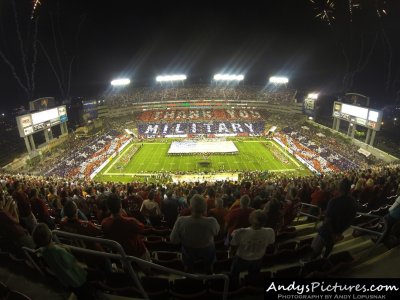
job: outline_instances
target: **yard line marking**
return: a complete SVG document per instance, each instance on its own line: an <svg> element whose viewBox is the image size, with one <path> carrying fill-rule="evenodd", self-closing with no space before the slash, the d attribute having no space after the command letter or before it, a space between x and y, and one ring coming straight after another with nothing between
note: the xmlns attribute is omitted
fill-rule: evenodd
<svg viewBox="0 0 400 300"><path fill-rule="evenodd" d="M274 142L270 142L276 148L288 158L298 167L300 167L299 163L293 159L294 158L290 156L282 149L283 148L279 146Z"/></svg>
<svg viewBox="0 0 400 300"><path fill-rule="evenodd" d="M110 173L107 175L116 176L150 176L157 175L157 173Z"/></svg>
<svg viewBox="0 0 400 300"><path fill-rule="evenodd" d="M124 151L118 155L114 161L110 165L103 174L106 175L108 175L108 171L118 162L128 149L132 148L134 145L134 143L132 143L132 144L127 147L126 147L125 151Z"/></svg>
<svg viewBox="0 0 400 300"><path fill-rule="evenodd" d="M267 170L270 172L284 172L291 171L295 171L298 169L275 169L273 170Z"/></svg>

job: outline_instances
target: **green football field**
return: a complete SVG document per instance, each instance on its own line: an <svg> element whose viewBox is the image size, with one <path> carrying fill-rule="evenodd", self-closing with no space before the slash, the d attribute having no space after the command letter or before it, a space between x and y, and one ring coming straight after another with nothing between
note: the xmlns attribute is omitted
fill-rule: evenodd
<svg viewBox="0 0 400 300"><path fill-rule="evenodd" d="M200 155L195 155L173 156L167 154L171 142L162 143L152 142L140 144L132 142L121 153L111 160L109 164L93 179L97 181L128 182L134 180L139 180L161 172L169 172L173 174L181 172L201 173L202 172L230 172L234 173L244 171L268 171L272 173L286 173L296 176L303 176L311 173L297 160L276 143L272 141L247 140L249 141L233 141L240 153L223 155L213 154L208 156ZM136 153L129 159L132 152ZM132 151L136 148L139 148L136 152ZM206 165L200 164L206 162Z"/></svg>

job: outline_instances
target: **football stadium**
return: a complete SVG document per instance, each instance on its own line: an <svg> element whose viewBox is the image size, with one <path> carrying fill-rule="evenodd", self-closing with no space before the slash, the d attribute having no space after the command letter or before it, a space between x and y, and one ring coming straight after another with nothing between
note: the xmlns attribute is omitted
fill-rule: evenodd
<svg viewBox="0 0 400 300"><path fill-rule="evenodd" d="M304 84L292 84L290 77L277 72L266 79L250 80L251 72L221 72L201 79L187 72L164 72L142 85L140 71L122 72L106 88L84 97L44 97L44 92L34 92L35 54L41 48L43 59L48 59L61 91L68 85L62 81L73 73L75 56L70 62L69 75L56 73L63 61L46 48L46 39L28 35L39 44L32 47L33 56L22 56L24 64L32 60L33 71L22 65L26 85L0 47L0 55L21 88L29 93L29 109L20 109L11 115L12 125L7 125L3 113L0 120L4 124L0 177L0 299L154 299L398 299L400 288L400 163L397 146L391 152L388 131L398 133L397 119L356 89L327 95ZM336 1L320 1L324 8L316 17L334 29L330 14L335 12ZM37 29L38 11L46 1L33 1L29 29L32 35ZM356 23L358 10L369 8L361 1L349 1ZM373 14L383 18L386 12L375 0ZM51 15L52 36L56 42L58 26ZM117 59L111 55L100 60L115 67ZM351 80L363 70L362 55ZM78 87L95 85L95 80L88 79L85 83L79 82ZM128 62L123 62L140 70L141 63ZM18 37L18 43L22 46L31 40ZM153 46L140 54L144 57L153 51ZM16 6L9 7L17 20ZM320 9L316 1L310 1L314 9ZM53 44L55 51L65 43ZM57 93L48 86L45 93ZM374 56L372 47L367 57Z"/></svg>
<svg viewBox="0 0 400 300"><path fill-rule="evenodd" d="M382 271L374 261L392 262L398 250L393 224L389 225L390 209L396 206L399 184L399 166L396 158L369 145L382 117L380 111L339 102L332 105L333 129L313 122L304 113L304 104L294 102L294 91L284 86L268 91L259 87L219 83L212 85L158 86L150 88L133 88L103 98L90 112L93 121L69 134L64 126L69 120L64 105L18 116L17 121L21 138L27 140L28 161L8 164L2 176L4 202L15 200L21 212L23 201L31 200L27 216L20 216L23 226L32 232L21 240L2 244L2 249L16 260L26 261L29 266L48 275L38 251L30 248L40 224L53 230L54 241L68 246L76 257L89 268L102 272L108 259L115 261L111 273L96 281L97 289L110 295L184 298L197 296L262 298L265 282L274 278L327 278L396 275L398 270ZM199 209L206 220L215 219L215 232L210 236L217 260L208 265L199 256L191 266L184 257L182 237L176 233L178 220L195 216L193 209ZM234 241L235 231L260 222L272 232L272 237L266 233L258 273L240 269L233 274L234 258L227 243L227 236ZM326 252L316 252L315 244L326 221L329 212L339 225L336 242L324 248ZM370 130L370 136L363 145L353 140L350 119L365 113L365 121L357 124ZM136 222L130 231L121 227L119 234L106 228L115 214ZM35 139L48 126L61 128L59 138L48 134L47 146L36 147ZM350 198L339 210L330 207L331 199ZM347 135L337 130L340 122L347 122ZM130 240L140 243L140 248L125 243ZM105 249L101 251L90 246L93 242ZM196 231L195 224L190 234L207 235ZM125 269L129 260L138 264ZM117 204L117 213L111 210Z"/></svg>

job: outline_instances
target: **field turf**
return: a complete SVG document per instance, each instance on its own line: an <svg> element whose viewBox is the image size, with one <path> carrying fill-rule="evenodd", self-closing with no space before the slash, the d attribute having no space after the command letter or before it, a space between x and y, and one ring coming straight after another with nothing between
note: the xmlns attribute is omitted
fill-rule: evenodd
<svg viewBox="0 0 400 300"><path fill-rule="evenodd" d="M125 154L129 152L131 148L140 146L140 144L131 143L104 168L95 178L96 181L128 182L137 177L149 176L155 173L164 172L176 173L181 172L190 172L195 173L206 172L225 172L256 171L266 171L284 173L289 173L296 176L303 176L309 174L309 171L298 161L273 141L269 141L250 140L248 141L236 141L234 142L239 151L239 154L229 155L225 155L213 154L208 156L200 155L171 156L167 154L168 150L170 146L170 142L162 143L152 142L144 143L134 155L127 163L123 163ZM207 167L198 163L206 161L210 163Z"/></svg>

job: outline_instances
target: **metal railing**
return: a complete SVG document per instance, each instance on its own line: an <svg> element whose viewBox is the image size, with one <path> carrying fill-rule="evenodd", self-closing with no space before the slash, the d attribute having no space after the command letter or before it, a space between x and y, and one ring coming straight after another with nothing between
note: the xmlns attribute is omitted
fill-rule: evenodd
<svg viewBox="0 0 400 300"><path fill-rule="evenodd" d="M60 242L60 238L69 238L73 240L79 239L84 241L88 241L93 243L97 243L110 249L117 253L112 253L94 250L71 245L65 245L69 248L74 251L90 255L97 256L109 259L115 259L120 260L129 275L133 280L144 299L150 299L147 293L144 289L136 272L132 266L131 261L143 266L148 267L172 274L174 274L198 280L205 280L224 279L224 285L222 299L226 300L228 296L229 280L229 276L224 274L202 275L192 274L166 267L132 256L128 256L120 244L112 240L81 235L57 230L53 230L53 238L56 242ZM40 267L35 262L30 255L32 254L36 255L38 251L29 248L23 247L23 249L29 260L40 273L44 274L40 269Z"/></svg>
<svg viewBox="0 0 400 300"><path fill-rule="evenodd" d="M379 219L379 223L383 223L383 229L382 231L374 230L366 228L356 225L351 225L351 228L359 231L378 236L378 238L375 243L375 245L371 250L375 248L377 245L381 243L386 234L388 229L388 225L386 220L385 218L381 216L368 213L357 212L357 216L362 216L368 218L375 219ZM367 223L369 222L364 222Z"/></svg>
<svg viewBox="0 0 400 300"><path fill-rule="evenodd" d="M301 204L298 214L297 220L299 220L300 216L305 216L309 218L315 219L315 226L317 225L318 221L320 221L321 220L322 212L321 208L318 206L312 204L301 202ZM304 206L305 207L308 209L316 209L317 214L315 215L312 214L303 210Z"/></svg>

